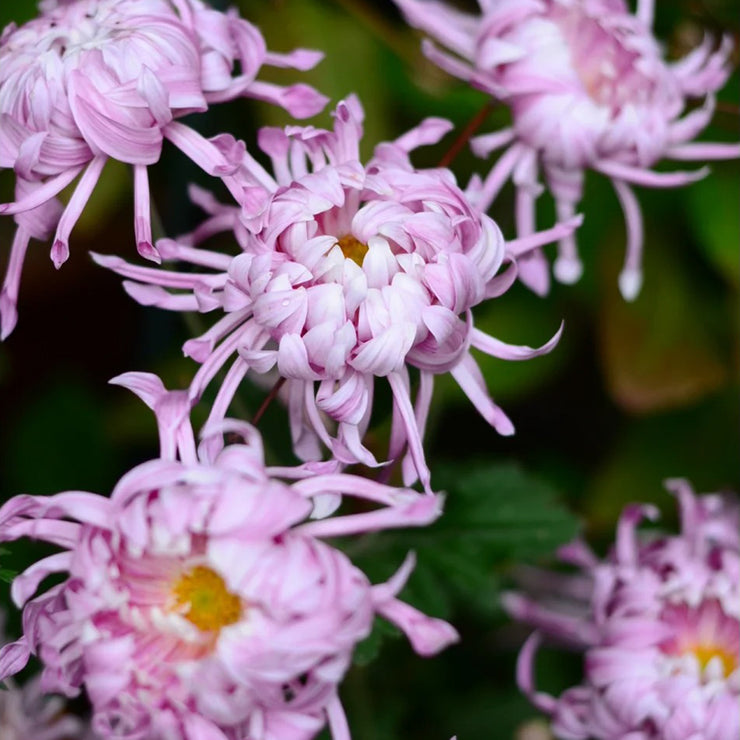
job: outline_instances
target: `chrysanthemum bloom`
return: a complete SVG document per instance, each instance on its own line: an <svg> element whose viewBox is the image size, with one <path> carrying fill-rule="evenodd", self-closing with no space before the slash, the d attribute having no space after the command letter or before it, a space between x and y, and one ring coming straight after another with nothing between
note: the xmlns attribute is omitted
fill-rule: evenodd
<svg viewBox="0 0 740 740"><path fill-rule="evenodd" d="M484 157L499 148L508 147L486 178L477 202L487 211L503 184L511 177L517 188L516 220L520 237L534 230L536 197L542 190L537 177L541 168L562 219L572 214L581 198L584 172L591 168L610 177L625 214L628 240L627 253L619 284L623 296L630 301L638 295L642 283L641 262L643 231L641 212L631 186L676 187L703 177L707 171L659 173L650 169L662 159L687 160L726 159L740 156L739 144L690 143L710 120L714 107L713 94L728 78L729 37L715 52L710 39L677 63L667 63L651 30L654 0L638 0L636 16L631 14L624 0L479 0L483 15L474 17L431 0L395 0L409 21L453 52L453 56L425 41L425 54L441 67L510 107L512 127L472 140L473 151ZM573 235L561 239L553 273L560 282L575 282L583 271ZM520 278L540 295L549 289L548 265L540 250L520 260ZM704 97L704 105L686 114L687 99Z"/></svg>
<svg viewBox="0 0 740 740"><path fill-rule="evenodd" d="M631 505L622 514L613 553L601 561L582 543L565 547L561 558L583 569L580 575L549 574L546 580L556 597L551 605L515 593L505 602L511 615L535 626L543 633L584 651L584 682L556 697L535 690L533 662L541 634L535 633L526 643L519 657L518 682L536 706L551 716L556 736L573 740L732 740L740 735L740 523L737 501L717 495L695 496L686 480L673 480L667 484L679 499L682 533L640 538L635 528L643 517L656 518L654 507Z"/></svg>
<svg viewBox="0 0 740 740"><path fill-rule="evenodd" d="M58 697L49 697L43 692L37 679L33 679L21 688L12 684L0 689L0 737L4 740L75 740L82 737L83 723L78 719L64 712L64 701Z"/></svg>
<svg viewBox="0 0 740 740"><path fill-rule="evenodd" d="M244 423L228 421L207 432L197 452L188 417L190 403L185 392L166 392L157 376L132 372L113 381L133 389L155 410L161 433L162 458L138 466L121 479L110 498L76 491L48 497L17 496L0 508L0 541L31 537L59 546L62 551L36 563L13 580L12 597L24 610L24 637L0 651L0 679L18 672L33 653L41 660L43 687L73 697L84 687L93 708L93 730L106 740L308 740L328 721L336 740L348 740L349 732L336 692L357 643L368 635L376 614L398 625L421 655L432 655L458 638L448 623L427 617L396 597L414 565L410 558L388 582L373 586L345 555L320 539L398 527L427 525L439 515L439 498L336 472L333 463L310 464L295 468L265 468L258 432ZM362 500L364 513L325 517L343 495ZM68 573L66 579L32 599L41 582L49 573ZM220 435L228 433L245 441L224 446Z"/></svg>
<svg viewBox="0 0 740 740"><path fill-rule="evenodd" d="M0 739L5 740L75 740L82 737L83 723L78 719L64 712L64 702L61 698L46 696L42 690L39 679L34 677L22 687L17 687L10 681L0 688ZM6 616L0 612L0 644L5 642L2 627Z"/></svg>
<svg viewBox="0 0 740 740"><path fill-rule="evenodd" d="M0 205L0 213L15 215L18 226L0 299L0 332L5 338L15 325L18 287L23 259L31 238L46 239L53 233L52 259L58 268L68 257L68 237L96 184L108 157L134 166L136 243L142 256L159 259L152 244L147 166L158 161L165 137L208 172L221 177L240 203L248 199L231 177L244 146L225 134L208 141L176 119L186 114L207 109L209 104L247 95L281 105L298 117L313 115L323 107L327 99L305 85L282 88L254 79L263 64L309 69L322 57L319 53L300 50L284 55L267 52L259 31L234 13L219 13L197 0L60 0L42 3L40 16L20 27L10 24L0 36L0 168L13 168L16 175L16 202ZM80 174L75 191L63 211L55 197Z"/></svg>
<svg viewBox="0 0 740 740"><path fill-rule="evenodd" d="M337 105L334 131L292 127L260 131L260 146L272 159L274 177L250 161L245 161L244 174L269 189L271 198L264 211L244 229L236 211L196 194L212 215L190 239L162 242L163 256L216 270L181 273L131 266L116 258L95 257L99 262L136 281L125 287L140 302L177 310L222 310L226 315L201 337L185 344L185 353L203 364L190 387L195 399L229 358L236 355L214 405L211 419L222 417L247 370L264 373L274 369L284 379L297 455L307 460L318 456L320 439L340 461L378 465L361 441L371 417L375 377L386 377L393 394L393 419L389 458L397 459L409 444L405 468L407 486L419 475L426 485L429 479L421 442L435 374L450 372L486 419L502 434L511 434L514 426L489 397L469 347L506 359L524 359L551 350L560 334L539 349L509 346L473 328L471 308L503 292L514 279L514 268L499 274L505 255L504 239L495 223L470 205L448 169L414 169L407 155L416 147L437 142L450 127L448 122L431 118L393 142L380 144L366 167L359 162L362 110L355 97ZM243 252L234 258L192 246L213 232L233 229ZM545 243L575 228L574 222L528 237L526 245ZM413 405L408 366L419 369L419 384ZM337 423L336 437L329 431L328 419ZM166 292L164 288L188 290L188 294Z"/></svg>

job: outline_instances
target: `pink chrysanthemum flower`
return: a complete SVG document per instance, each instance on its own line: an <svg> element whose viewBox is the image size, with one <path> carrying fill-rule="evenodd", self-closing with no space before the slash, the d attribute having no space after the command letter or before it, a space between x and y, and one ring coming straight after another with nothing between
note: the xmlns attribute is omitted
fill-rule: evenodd
<svg viewBox="0 0 740 740"><path fill-rule="evenodd" d="M737 501L717 495L695 496L686 480L674 480L667 485L678 496L682 523L681 535L638 538L635 527L643 517L655 518L658 512L651 506L628 506L622 516L613 553L601 562L582 542L562 549L561 558L583 569L583 574L570 576L550 574L543 580L555 596L552 606L512 593L506 602L510 614L535 626L542 632L584 651L585 681L557 698L534 690L533 661L541 636L536 632L525 644L519 658L518 683L537 707L551 716L555 735L571 740L731 740L740 734L740 523Z"/></svg>
<svg viewBox="0 0 740 740"><path fill-rule="evenodd" d="M631 186L674 187L699 179L708 171L659 173L650 169L662 159L687 160L726 159L740 156L739 144L690 143L709 122L714 110L713 94L728 78L729 37L713 52L710 39L677 63L668 64L651 30L654 0L638 0L636 16L631 14L624 0L479 0L483 15L474 17L432 0L395 0L409 21L455 53L453 57L426 41L423 47L429 59L510 107L514 124L509 128L473 139L473 150L482 157L504 146L508 147L484 181L477 202L486 211L507 179L512 177L517 189L516 221L520 237L533 231L535 220L535 201L541 191L537 172L542 169L561 219L572 215L581 197L585 169L593 169L610 177L625 214L628 240L626 260L619 281L621 293L630 301L638 295L642 283L641 260L643 233L641 211ZM583 271L573 235L562 238L553 274L562 282L575 282ZM543 295L549 288L548 265L540 250L520 259L520 277L530 288ZM704 106L685 114L687 99L705 97Z"/></svg>
<svg viewBox="0 0 740 740"><path fill-rule="evenodd" d="M196 198L212 215L188 240L161 242L163 255L217 271L177 273L128 265L120 259L96 256L97 261L138 282L125 284L129 293L141 302L175 310L220 310L226 313L207 333L185 345L184 352L202 364L190 388L196 399L226 361L236 355L212 409L211 419L222 417L247 370L264 373L274 369L284 379L296 451L303 460L319 456L319 439L344 463L379 464L361 442L371 416L375 377L387 378L393 395L393 419L389 457L397 460L407 444L410 455L403 464L407 486L419 475L426 486L430 482L421 442L435 375L449 371L486 419L502 434L513 434L512 423L490 399L470 347L504 359L525 359L551 350L560 333L538 350L509 346L473 328L471 309L482 301L501 294L514 280L515 269L498 274L506 256L506 244L496 224L471 206L448 169L414 169L408 153L419 145L436 143L451 126L445 121L431 118L393 142L380 144L366 167L359 162L362 110L356 97L338 104L333 131L294 127L261 130L260 146L272 159L274 176L245 158L244 175L263 185L271 195L262 213L244 228L237 209L221 206L197 191ZM193 246L214 232L232 230L243 251L234 258ZM573 230L575 221L529 237L525 245L543 244ZM419 369L420 381L413 405L408 365ZM336 436L330 432L326 421L337 422ZM171 294L163 288L184 289L189 292Z"/></svg>
<svg viewBox="0 0 740 740"><path fill-rule="evenodd" d="M281 105L298 117L312 116L323 107L327 99L305 85L282 88L254 79L263 64L310 69L321 57L320 53L301 50L285 55L268 52L258 30L233 12L222 14L195 0L49 0L41 4L41 15L20 27L10 24L0 36L0 168L13 168L16 175L16 202L0 205L0 213L16 216L18 226L0 299L0 334L7 337L17 321L16 305L21 268L30 238L46 239L54 232L51 256L57 268L67 259L69 235L96 184L108 157L134 165L136 243L142 256L159 259L152 244L147 166L158 161L165 137L212 175L220 175L240 203L243 195L231 176L235 166L232 155L241 149L231 136L221 136L209 141L175 119L207 108L209 104L247 95ZM80 174L80 180L64 210L55 197Z"/></svg>
<svg viewBox="0 0 740 740"><path fill-rule="evenodd" d="M138 466L121 479L110 498L76 491L48 497L17 496L0 508L0 542L28 536L60 546L61 551L36 563L13 580L12 597L24 610L24 637L0 651L0 678L18 672L33 653L41 659L43 687L74 697L83 686L93 706L93 730L106 740L309 740L328 720L336 740L348 740L349 733L336 689L349 665L354 646L369 634L375 615L382 615L403 630L418 653L430 656L458 638L449 623L427 617L396 597L414 565L410 558L388 582L376 586L340 552L321 539L432 522L440 512L439 498L339 473L331 462L292 468L265 468L258 432L247 424L227 421L207 432L197 451L188 417L190 403L185 392L166 392L157 376L132 372L113 381L131 388L155 410L161 434L162 458ZM326 518L343 494L362 501L364 512ZM47 574L68 573L62 582L32 599ZM228 433L245 441L224 446L220 435Z"/></svg>
<svg viewBox="0 0 740 740"><path fill-rule="evenodd" d="M0 686L0 739L5 740L75 740L82 737L83 724L80 720L64 712L64 702L60 697L48 697L42 689L38 677L29 681L22 687L15 686L12 681L6 681L4 686ZM0 642L5 643L2 627L6 616L0 612Z"/></svg>
<svg viewBox="0 0 740 740"><path fill-rule="evenodd" d="M0 689L0 737L4 740L75 740L82 737L83 723L78 719L64 713L64 701L58 697L49 697L42 691L38 679L33 679L20 689L12 684Z"/></svg>
<svg viewBox="0 0 740 740"><path fill-rule="evenodd" d="M83 723L78 719L64 712L64 701L58 697L49 697L42 690L38 679L33 679L21 688L9 682L7 686L0 689L0 739L5 740L75 740L82 737Z"/></svg>

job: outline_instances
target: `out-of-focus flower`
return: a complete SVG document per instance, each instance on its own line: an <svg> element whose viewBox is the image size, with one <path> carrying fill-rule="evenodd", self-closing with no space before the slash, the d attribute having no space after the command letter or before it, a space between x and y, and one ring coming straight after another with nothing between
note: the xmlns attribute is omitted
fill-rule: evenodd
<svg viewBox="0 0 740 740"><path fill-rule="evenodd" d="M12 681L6 681L4 686L0 687L0 739L5 740L78 740L83 730L83 723L78 719L65 713L65 703L61 698L48 696L42 691L39 678L33 678L22 687L16 687ZM6 616L0 612L0 643L5 643L2 627Z"/></svg>
<svg viewBox="0 0 740 740"><path fill-rule="evenodd" d="M542 189L537 174L542 169L562 220L573 214L581 196L585 169L593 169L610 177L625 214L628 240L626 260L618 283L627 301L636 298L642 283L641 260L643 233L641 210L630 185L673 188L703 177L707 171L661 173L650 169L662 159L701 160L740 157L740 145L691 142L710 121L714 108L714 93L728 78L729 37L714 51L711 38L678 62L667 63L651 30L654 0L638 0L636 16L631 14L624 0L479 0L483 15L474 17L432 0L395 0L409 21L455 53L450 55L425 41L424 48L428 58L511 108L512 127L473 139L472 149L483 158L501 147L508 147L486 178L478 194L478 206L487 211L503 184L511 177L517 189L516 221L520 237L534 230L536 198ZM575 282L583 271L573 235L562 238L553 274L562 282ZM549 270L541 250L520 259L520 277L531 288L542 295L549 289ZM704 105L685 114L687 99L705 97Z"/></svg>
<svg viewBox="0 0 740 740"><path fill-rule="evenodd" d="M489 397L470 347L504 359L525 359L551 350L560 333L538 350L507 345L473 328L472 307L507 290L515 276L515 268L499 273L505 258L505 243L497 224L471 206L448 169L414 169L407 155L418 145L436 143L451 126L446 121L431 118L393 142L380 144L366 167L358 161L363 112L356 98L350 98L336 107L334 131L293 127L261 130L260 146L272 159L274 178L252 160L245 160L244 175L263 184L270 196L262 211L245 229L237 209L220 205L198 190L195 199L212 214L190 238L158 243L164 256L215 270L180 273L132 266L119 259L96 256L97 261L136 281L125 287L138 302L176 310L220 310L226 313L208 332L184 345L185 353L202 364L191 386L191 396L198 398L219 369L238 352L212 408L211 419L222 417L247 370L264 373L274 369L287 380L286 391L296 451L302 459L316 459L322 441L340 461L379 464L361 442L371 417L375 377L387 377L394 399L389 459L397 459L409 445L403 469L407 486L419 475L426 487L430 479L421 444L435 375L449 371L488 422L504 435L514 433L511 422ZM213 232L232 230L243 251L236 258L194 247ZM571 231L579 221L575 220L526 238L525 246L543 244ZM413 403L408 366L419 370L419 383ZM338 424L335 437L328 429L327 418ZM163 288L188 290L171 294Z"/></svg>
<svg viewBox="0 0 740 740"><path fill-rule="evenodd" d="M301 49L285 55L268 52L258 30L234 12L221 13L196 0L53 0L42 3L40 16L18 28L12 23L0 35L0 168L13 168L16 175L16 202L0 205L1 214L15 215L18 226L0 299L0 334L5 338L17 321L16 305L22 263L31 238L46 240L53 233L52 259L58 268L68 257L68 237L94 188L109 157L133 165L135 193L135 236L139 252L150 259L159 260L152 244L147 166L158 161L165 137L209 173L220 176L240 203L243 195L232 176L242 145L226 134L209 141L175 119L192 112L206 110L209 104L247 95L281 105L298 117L314 115L327 100L305 84L284 88L255 80L262 64L310 69L322 55ZM79 181L65 209L55 197L80 174Z"/></svg>
<svg viewBox="0 0 740 740"><path fill-rule="evenodd" d="M0 541L30 536L59 546L62 551L36 563L13 580L12 597L24 610L24 637L0 651L0 678L17 673L33 653L41 659L43 687L74 697L83 686L93 706L93 731L108 740L308 740L328 721L337 740L350 738L336 690L357 643L369 634L375 615L386 617L405 633L418 653L430 656L458 638L450 624L426 616L395 597L414 566L410 557L387 583L375 585L340 552L320 539L430 523L440 512L439 498L336 472L335 463L310 464L295 468L265 468L259 434L247 424L227 421L207 431L197 451L188 416L190 405L186 392L167 392L157 376L133 372L113 380L135 391L157 413L163 457L138 466L123 477L109 497L74 491L47 497L17 496L0 508ZM362 500L364 512L327 517L345 494ZM62 582L32 599L42 580L51 573L68 573ZM242 437L243 443L223 444L222 434Z"/></svg>
<svg viewBox="0 0 740 740"><path fill-rule="evenodd" d="M695 496L687 481L675 480L667 484L679 499L682 534L638 538L636 526L643 517L656 518L657 512L652 506L628 506L622 515L613 552L602 562L581 542L564 547L560 558L582 568L583 574L570 576L552 574L546 579L557 595L552 604L513 593L504 600L510 615L539 628L522 649L518 665L518 683L537 707L551 716L555 735L572 740L633 738L637 740L730 740L740 734L740 519L737 500L715 495ZM541 633L584 650L585 681L557 698L535 690L533 664Z"/></svg>
<svg viewBox="0 0 740 740"><path fill-rule="evenodd" d="M539 718L534 720L530 720L522 724L516 729L515 740L553 740L553 736L547 723Z"/></svg>
<svg viewBox="0 0 740 740"><path fill-rule="evenodd" d="M20 689L9 681L7 687L0 689L0 737L4 740L75 740L83 735L83 723L78 719L65 713L65 704L62 698L48 696L41 690L39 679L33 679Z"/></svg>

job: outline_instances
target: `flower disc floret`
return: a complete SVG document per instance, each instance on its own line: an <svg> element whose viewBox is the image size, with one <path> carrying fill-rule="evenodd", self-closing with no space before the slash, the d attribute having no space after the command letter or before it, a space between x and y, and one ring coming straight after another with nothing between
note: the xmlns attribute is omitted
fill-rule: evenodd
<svg viewBox="0 0 740 740"><path fill-rule="evenodd" d="M651 29L655 0L638 0L636 14L631 14L624 0L508 0L480 3L482 15L475 17L432 0L395 0L411 24L426 32L453 53L444 52L428 41L423 46L429 59L511 108L512 127L473 139L473 151L484 158L499 148L507 147L476 193L476 203L486 211L510 176L517 187L517 226L520 236L530 232L535 222L535 201L542 188L538 180L541 169L556 201L560 219L573 214L581 198L585 170L593 169L610 177L625 214L628 240L627 256L619 282L623 297L634 300L641 287L642 216L631 186L670 187L686 184L706 175L705 169L694 172L657 173L650 169L662 159L689 160L739 158L740 144L691 143L710 121L714 108L714 94L729 76L730 38L726 37L715 51L711 38L676 63L668 63ZM575 282L583 272L573 235L561 239L553 273L560 282ZM546 293L550 284L547 265L541 252L532 252L520 261L520 278L536 292ZM706 98L702 107L686 112L690 98Z"/></svg>
<svg viewBox="0 0 740 740"><path fill-rule="evenodd" d="M263 64L311 68L322 55L300 49L288 55L269 53L258 30L233 12L221 13L196 0L54 0L42 3L40 16L20 27L8 26L0 38L0 168L13 168L16 175L16 202L0 205L0 213L15 215L18 227L0 300L3 338L14 328L21 266L30 238L46 239L53 233L52 259L58 268L67 258L69 234L87 202L109 157L134 166L136 246L144 257L159 259L152 244L147 166L158 162L165 137L209 173L221 177L238 199L243 195L229 176L235 167L229 156L240 148L229 135L206 140L176 119L193 112L206 110L209 104L242 96L256 97L282 106L298 117L313 115L325 105L325 98L305 85L282 88L254 79ZM79 176L79 182L63 212L55 197Z"/></svg>
<svg viewBox="0 0 740 740"><path fill-rule="evenodd" d="M538 575L540 599L509 593L506 604L511 615L539 628L521 650L518 669L519 684L536 706L551 716L553 729L558 738L608 740L627 736L647 740L693 740L729 740L740 732L740 512L737 499L718 495L696 496L686 481L669 481L680 502L682 533L638 539L636 526L644 516L656 518L655 508L635 505L626 508L619 523L616 544L610 556L601 561L581 542L564 548L561 558L583 569L580 575ZM584 682L555 697L534 690L534 655L543 634L584 650ZM586 600L563 604L563 594L579 595Z"/></svg>
<svg viewBox="0 0 740 740"><path fill-rule="evenodd" d="M221 366L238 352L212 410L212 420L224 414L240 380L250 370L262 374L274 369L285 380L296 451L304 460L317 457L321 441L343 462L379 463L361 441L370 421L375 378L387 378L395 404L389 457L398 458L408 444L405 479L408 485L419 474L426 486L430 482L421 443L434 375L450 372L486 419L503 435L514 432L511 422L489 397L480 372L469 351L471 346L504 359L523 359L551 350L559 335L537 350L506 345L473 328L471 308L503 292L514 279L515 268L501 271L507 261L504 238L495 223L472 206L448 169L415 169L408 152L423 144L436 143L451 126L441 119L429 119L393 142L381 143L367 166L358 161L363 113L358 101L352 97L337 106L333 131L308 128L262 129L259 144L272 160L272 175L245 160L244 176L263 184L269 195L263 211L245 225L234 208L220 206L199 191L195 199L213 214L192 236L159 244L165 256L215 269L217 273L179 273L138 268L114 259L97 257L98 261L135 280L125 287L140 302L177 310L223 310L227 314L202 336L185 344L185 353L203 363L191 386L191 395L197 399ZM232 230L243 251L234 258L197 248L199 241L217 230ZM542 244L574 229L574 222L531 237L530 242ZM408 367L419 369L419 389L413 406ZM187 289L191 294L170 294L162 288ZM336 434L327 425L327 418L336 424Z"/></svg>
<svg viewBox="0 0 740 740"><path fill-rule="evenodd" d="M187 415L191 406L184 392L167 392L155 376L131 372L115 381L134 390L155 409L160 427L163 457L138 466L123 477L109 498L90 493L68 492L49 497L18 496L0 508L0 541L32 536L62 548L14 579L12 599L24 609L25 636L0 651L0 678L16 673L33 653L42 660L44 686L72 697L84 688L93 708L93 731L108 740L245 740L310 739L328 720L338 740L349 739L336 688L348 667L355 645L369 634L375 615L387 617L405 632L420 655L431 655L458 638L448 623L429 618L396 598L414 564L409 559L389 582L373 586L347 556L320 539L388 528L427 525L439 515L439 498L338 473L334 464L272 470L264 466L259 434L245 423L227 422L207 433L197 453ZM339 505L343 493L375 505L364 513L325 517ZM63 582L34 597L42 580L50 573L67 573ZM223 446L225 432L244 441Z"/></svg>

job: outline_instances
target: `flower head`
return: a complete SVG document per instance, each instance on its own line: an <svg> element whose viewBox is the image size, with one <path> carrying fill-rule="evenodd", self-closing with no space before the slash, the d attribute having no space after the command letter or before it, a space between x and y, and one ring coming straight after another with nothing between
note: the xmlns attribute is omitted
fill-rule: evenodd
<svg viewBox="0 0 740 740"><path fill-rule="evenodd" d="M48 697L42 690L38 679L33 679L21 688L11 685L3 688L0 692L0 737L6 740L68 740L82 736L83 724L80 720L68 714L63 714L64 702L58 697Z"/></svg>
<svg viewBox="0 0 740 740"><path fill-rule="evenodd" d="M715 52L710 39L679 62L668 64L651 30L654 0L639 0L636 15L631 15L624 0L526 0L480 1L482 15L476 18L431 0L396 0L411 24L424 30L455 54L451 55L426 42L424 48L431 60L510 107L513 120L512 127L473 140L473 151L484 157L496 149L508 146L478 193L478 205L486 211L509 176L517 187L517 221L520 234L527 234L534 225L536 196L542 191L537 172L542 169L562 219L572 215L581 197L585 169L593 169L610 177L626 217L628 240L627 256L620 278L620 290L627 300L635 299L641 287L642 216L631 186L670 187L685 184L703 176L707 171L658 173L650 169L662 159L690 160L740 157L740 144L690 143L712 118L715 92L728 77L729 37ZM553 273L562 282L575 282L582 272L573 235L561 239ZM549 285L547 265L541 252L533 252L520 259L521 279L538 293L546 293ZM704 106L685 114L688 99L705 97Z"/></svg>
<svg viewBox="0 0 740 740"><path fill-rule="evenodd" d="M369 634L374 616L382 615L404 630L418 653L429 656L458 638L450 624L427 617L395 597L414 566L409 559L387 583L375 585L342 553L321 539L395 527L425 525L436 518L441 504L437 498L338 473L332 463L274 470L265 467L258 432L244 423L227 422L207 432L197 452L188 418L190 404L184 392L167 392L156 376L132 372L113 381L135 390L155 411L160 429L163 457L138 466L123 477L109 498L90 493L68 492L49 497L17 496L0 508L0 541L29 536L58 545L62 551L36 563L14 580L11 596L24 610L24 637L0 651L0 677L16 673L34 653L43 662L43 687L73 696L84 688L93 706L93 730L103 738L127 740L276 740L312 738L327 720L340 740L350 737L336 692L357 643ZM375 506L363 513L326 517L340 502L341 493ZM64 581L33 598L42 580L50 573L67 573ZM224 446L222 435L227 432L244 440Z"/></svg>
<svg viewBox="0 0 740 740"><path fill-rule="evenodd" d="M687 740L700 737L706 740L728 740L740 732L740 519L737 501L715 495L695 496L687 482L678 480L667 483L678 497L682 523L681 534L638 539L635 527L644 516L654 517L658 514L651 506L628 506L622 516L613 553L601 562L581 543L563 549L561 558L582 568L582 575L548 577L550 588L555 581L561 604L551 607L519 594L509 594L506 604L511 615L537 627L539 631L584 650L584 682L556 698L534 690L533 661L540 638L536 632L521 650L518 669L518 683L536 705L552 717L554 731L559 738L607 740L627 737L645 740ZM563 594L581 597L564 605Z"/></svg>
<svg viewBox="0 0 740 740"><path fill-rule="evenodd" d="M514 279L515 269L500 272L507 256L505 243L497 224L471 206L448 169L414 169L408 152L423 144L436 143L449 128L448 122L430 118L395 141L380 144L367 166L358 161L363 111L354 97L337 106L333 131L293 127L261 130L260 146L272 158L273 176L246 159L244 173L264 186L269 195L262 210L245 226L237 209L221 206L199 191L195 197L212 215L191 237L159 243L164 256L216 270L182 273L135 267L114 258L96 257L98 261L135 280L125 287L140 302L177 310L223 310L226 315L201 337L185 344L185 353L203 363L192 384L191 395L197 398L227 359L237 354L212 410L212 419L223 415L239 383L249 369L261 374L274 369L287 380L286 391L297 454L307 460L318 455L317 438L342 461L378 465L361 441L370 421L375 378L387 378L395 403L389 457L395 460L409 445L405 468L407 485L419 474L426 485L429 479L421 442L435 374L450 372L486 419L503 435L514 432L510 421L489 397L469 347L506 359L523 359L552 349L559 335L538 350L506 345L473 328L471 308L505 291ZM243 251L234 258L196 247L201 240L218 230L233 231ZM542 244L574 229L574 222L527 238L527 244ZM408 366L418 369L420 378L416 401L412 403ZM335 437L326 428L327 417L338 425ZM162 288L185 289L190 292L171 294Z"/></svg>
<svg viewBox="0 0 740 740"><path fill-rule="evenodd" d="M38 678L33 678L22 687L15 686L12 681L8 681L0 689L0 736L4 740L67 740L80 737L83 730L83 723L78 719L64 712L64 703L62 699L45 695ZM0 612L0 642L5 643L2 627L6 616Z"/></svg>
<svg viewBox="0 0 740 740"><path fill-rule="evenodd" d="M0 168L13 168L16 175L16 202L0 205L0 213L16 216L17 231L0 300L2 337L8 336L16 321L16 303L22 263L30 238L46 239L53 233L52 259L58 268L68 257L68 237L98 180L108 157L133 165L135 192L135 237L140 254L157 261L158 256L152 244L147 166L158 161L165 137L211 174L221 176L237 198L242 198L229 175L234 167L228 153L240 148L228 135L209 141L176 120L187 113L206 110L210 103L246 96L268 100L301 117L316 114L326 99L307 86L279 87L255 80L262 64L311 68L322 55L300 49L287 56L268 52L258 30L232 12L222 14L195 0L53 0L42 3L40 16L20 27L10 24L0 36ZM55 197L80 174L79 183L64 210Z"/></svg>

